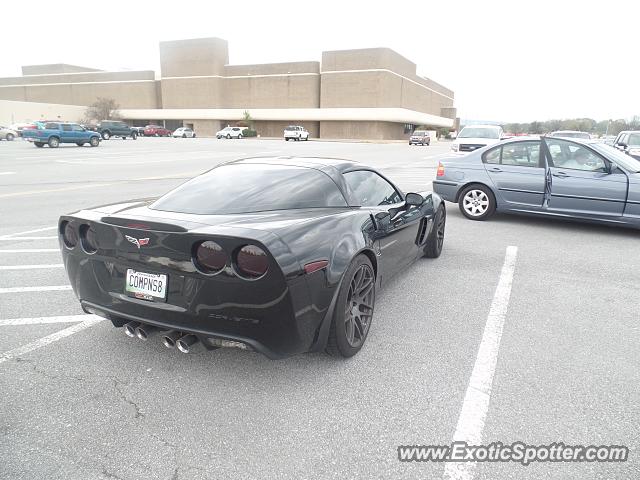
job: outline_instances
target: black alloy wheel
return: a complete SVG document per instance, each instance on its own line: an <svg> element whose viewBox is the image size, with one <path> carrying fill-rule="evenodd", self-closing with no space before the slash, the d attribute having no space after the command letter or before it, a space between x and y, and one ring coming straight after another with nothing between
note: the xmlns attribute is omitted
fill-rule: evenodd
<svg viewBox="0 0 640 480"><path fill-rule="evenodd" d="M363 346L369 332L373 317L375 301L375 275L372 264L366 255L358 255L348 269L341 285L329 334L326 351L330 354L335 356L350 357L356 354Z"/></svg>
<svg viewBox="0 0 640 480"><path fill-rule="evenodd" d="M434 224L425 244L423 251L426 258L437 258L441 255L444 242L446 222L446 211L444 206L440 205L436 213L434 220Z"/></svg>

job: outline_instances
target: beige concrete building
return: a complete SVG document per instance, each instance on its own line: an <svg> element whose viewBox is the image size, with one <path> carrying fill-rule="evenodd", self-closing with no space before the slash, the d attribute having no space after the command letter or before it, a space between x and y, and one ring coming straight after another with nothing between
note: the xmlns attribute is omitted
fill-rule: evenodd
<svg viewBox="0 0 640 480"><path fill-rule="evenodd" d="M416 65L392 50L380 48L323 52L321 61L249 65L230 65L227 41L217 38L165 41L160 43L160 78L152 71L105 72L91 68L63 64L24 66L20 77L0 78L0 100L11 100L0 104L0 109L25 103L47 103L72 106L87 106L100 97L113 98L120 106L120 116L136 125L162 121L171 129L182 125L191 126L202 136L212 135L219 129L242 119L245 111L249 111L261 136L281 136L285 125L300 124L307 128L313 138L403 139L419 124L434 128L453 126L456 115L453 92L440 84L416 74ZM39 119L20 117L19 106L15 112L0 111L0 119L10 117L16 122Z"/></svg>

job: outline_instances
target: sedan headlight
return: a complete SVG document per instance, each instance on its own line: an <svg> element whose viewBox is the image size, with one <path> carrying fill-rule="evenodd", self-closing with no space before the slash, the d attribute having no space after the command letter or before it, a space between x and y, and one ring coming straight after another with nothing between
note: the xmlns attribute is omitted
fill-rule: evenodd
<svg viewBox="0 0 640 480"><path fill-rule="evenodd" d="M454 143L454 144L451 145L451 147L452 151L457 152L459 149L459 145Z"/></svg>

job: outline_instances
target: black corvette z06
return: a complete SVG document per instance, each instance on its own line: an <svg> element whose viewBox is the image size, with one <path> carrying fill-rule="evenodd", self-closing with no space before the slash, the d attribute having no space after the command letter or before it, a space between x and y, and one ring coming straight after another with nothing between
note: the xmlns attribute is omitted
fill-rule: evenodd
<svg viewBox="0 0 640 480"><path fill-rule="evenodd" d="M186 352L199 341L208 348L235 347L255 350L271 358L280 358L304 352L325 350L334 355L348 357L357 353L364 344L372 322L377 290L420 256L438 257L442 251L446 216L445 206L437 194L404 193L374 169L351 161L319 158L250 158L223 164L189 181L156 200L135 201L84 210L59 218L60 245L70 282L84 310L107 318L130 335L145 339L153 333L160 333L166 346Z"/></svg>

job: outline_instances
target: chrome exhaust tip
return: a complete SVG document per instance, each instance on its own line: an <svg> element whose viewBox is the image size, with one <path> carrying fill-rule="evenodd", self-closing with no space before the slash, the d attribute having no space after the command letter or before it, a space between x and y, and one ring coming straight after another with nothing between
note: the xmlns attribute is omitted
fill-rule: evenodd
<svg viewBox="0 0 640 480"><path fill-rule="evenodd" d="M168 331L163 334L162 340L165 347L170 348L174 348L176 345L177 340L181 338L183 335L181 332L177 331Z"/></svg>
<svg viewBox="0 0 640 480"><path fill-rule="evenodd" d="M135 334L140 340L145 341L159 329L158 327L150 325L140 324L135 330Z"/></svg>
<svg viewBox="0 0 640 480"><path fill-rule="evenodd" d="M188 334L181 337L176 341L176 345L179 350L184 353L189 353L190 349L199 342L198 337L192 334Z"/></svg>
<svg viewBox="0 0 640 480"><path fill-rule="evenodd" d="M130 322L124 325L124 332L127 336L132 338L136 337L136 329L140 326L140 322Z"/></svg>

